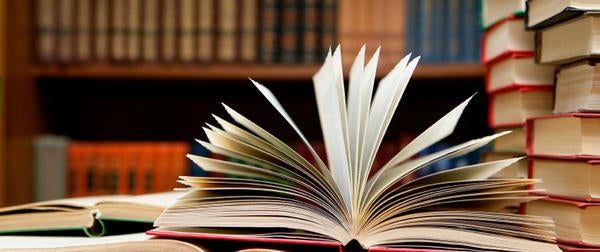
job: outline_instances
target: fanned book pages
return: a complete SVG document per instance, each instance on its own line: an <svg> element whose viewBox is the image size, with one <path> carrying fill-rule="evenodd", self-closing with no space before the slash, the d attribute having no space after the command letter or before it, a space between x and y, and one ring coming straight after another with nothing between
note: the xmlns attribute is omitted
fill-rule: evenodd
<svg viewBox="0 0 600 252"><path fill-rule="evenodd" d="M500 133L465 142L425 156L415 157L417 153L450 135L471 98L461 103L415 138L384 165L370 176L372 165L387 128L419 59L406 56L375 86L379 48L365 65L365 47L359 51L350 70L346 94L340 47L329 52L323 65L313 77L314 87L326 157L321 159L307 138L269 89L255 81L250 80L279 113L303 142L315 161L306 159L292 148L229 106L223 105L231 121L215 115L219 127L207 123L205 130L208 141L197 141L216 154L244 161L234 162L191 155L187 156L206 171L234 175L215 177L180 177L188 192L159 216L150 235L278 244L318 245L340 251L358 247L371 251L457 250L516 251L560 251L555 242L552 219L543 217L502 213L502 206L537 199L528 187L539 181L532 179L492 179L488 177L521 159L517 158L454 168L415 179L411 174L435 162L465 154L485 145L509 132Z"/></svg>

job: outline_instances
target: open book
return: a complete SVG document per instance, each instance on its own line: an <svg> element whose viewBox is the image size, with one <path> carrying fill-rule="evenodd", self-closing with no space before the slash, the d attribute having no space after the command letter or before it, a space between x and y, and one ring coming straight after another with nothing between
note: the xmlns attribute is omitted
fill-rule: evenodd
<svg viewBox="0 0 600 252"><path fill-rule="evenodd" d="M323 65L313 78L318 111L326 153L327 165L317 154L299 128L269 89L253 80L255 86L285 119L310 151L315 162L308 161L283 142L229 106L224 107L233 121L214 116L221 128L208 124L205 130L208 141L198 140L201 144L214 153L244 161L234 162L191 155L187 156L206 171L235 175L227 177L180 177L187 193L159 216L155 222L156 228L147 233L162 236L298 244L318 244L343 249L360 247L373 251L394 248L476 250L513 251L560 251L555 242L552 219L542 217L502 213L500 207L535 199L528 188L536 179L489 179L491 175L520 159L518 158L459 167L415 179L409 175L432 163L465 154L489 143L508 132L500 133L465 142L444 150L415 158L415 154L451 134L470 98L457 106L419 135L369 178L369 173L385 133L419 58L404 57L387 75L380 79L376 91L373 93L379 49L365 66L365 47L361 49L350 70L347 97L345 91L340 48L329 52Z"/></svg>
<svg viewBox="0 0 600 252"><path fill-rule="evenodd" d="M35 233L44 232L67 233L79 232L92 236L102 236L106 234L137 232L143 232L152 228L152 223L167 206L174 203L185 192L173 191L136 195L119 195L89 196L51 200L24 204L0 208L0 234L21 233Z"/></svg>

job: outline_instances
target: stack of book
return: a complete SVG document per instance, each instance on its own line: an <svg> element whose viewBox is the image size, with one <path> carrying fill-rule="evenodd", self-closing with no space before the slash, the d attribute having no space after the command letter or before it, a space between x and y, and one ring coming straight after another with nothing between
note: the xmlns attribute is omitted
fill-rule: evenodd
<svg viewBox="0 0 600 252"><path fill-rule="evenodd" d="M537 64L555 66L557 70L554 77L555 93L552 114L529 118L526 123L526 151L529 161L529 177L542 179L544 183L533 185L537 189L544 189L544 199L527 203L526 210L527 214L550 216L555 220L558 243L567 251L600 251L600 217L600 184L595 179L600 173L600 102L600 73L596 68L597 59L600 55L600 40L598 27L600 20L600 2L528 0L525 21L526 29L535 33L535 60Z"/></svg>
<svg viewBox="0 0 600 252"><path fill-rule="evenodd" d="M524 27L525 0L498 1L493 0L489 1L482 1L481 28L484 32L482 43L482 54L481 61L486 67L485 89L489 99L488 112L489 117L488 124L496 132L511 131L511 134L495 140L490 151L484 152L484 160L490 161L510 157L525 156L525 120L529 117L551 113L552 109L554 66L549 66L536 64L534 60L534 32L526 31ZM498 174L497 177L527 177L527 159L523 160Z"/></svg>

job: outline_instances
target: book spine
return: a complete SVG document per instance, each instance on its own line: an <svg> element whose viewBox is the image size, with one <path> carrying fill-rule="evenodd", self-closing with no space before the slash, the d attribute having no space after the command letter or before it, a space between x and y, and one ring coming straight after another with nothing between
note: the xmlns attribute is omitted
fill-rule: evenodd
<svg viewBox="0 0 600 252"><path fill-rule="evenodd" d="M303 63L314 63L318 62L317 57L319 49L318 38L318 31L317 31L319 22L318 21L318 0L302 0L300 28L299 30L301 34L301 57L300 61Z"/></svg>
<svg viewBox="0 0 600 252"><path fill-rule="evenodd" d="M128 0L127 5L127 23L125 32L126 40L126 58L128 62L135 62L140 61L141 57L141 24L142 12L143 12L141 0Z"/></svg>
<svg viewBox="0 0 600 252"><path fill-rule="evenodd" d="M142 31L141 35L142 39L141 44L142 49L141 56L142 60L146 62L154 62L158 61L159 55L158 57L159 46L158 48L159 30L159 0L143 0L142 23Z"/></svg>
<svg viewBox="0 0 600 252"><path fill-rule="evenodd" d="M298 1L294 0L283 0L279 11L281 16L280 44L279 49L280 47L280 62L285 63L296 63L298 60L298 51L299 47L298 36L299 11L298 5Z"/></svg>
<svg viewBox="0 0 600 252"><path fill-rule="evenodd" d="M127 13L126 9L127 5L127 0L111 0L110 13L110 29L109 33L110 43L110 59L114 62L124 62L126 55L126 50L127 46L126 41L126 17Z"/></svg>
<svg viewBox="0 0 600 252"><path fill-rule="evenodd" d="M34 150L35 190L35 201L40 201L63 198L67 197L67 185L68 149L69 139L63 136L53 135L43 135L34 138L33 142Z"/></svg>
<svg viewBox="0 0 600 252"><path fill-rule="evenodd" d="M324 59L329 49L330 48L334 49L337 45L337 38L336 34L337 30L337 0L322 0L320 7L320 24L319 35L321 48L320 59Z"/></svg>
<svg viewBox="0 0 600 252"><path fill-rule="evenodd" d="M110 19L109 14L110 6L109 1L99 0L94 0L93 27L93 55L93 59L97 62L103 62L108 60L110 52L109 49L109 41L110 37L109 33L110 27Z"/></svg>
<svg viewBox="0 0 600 252"><path fill-rule="evenodd" d="M77 0L75 4L76 6L76 23L75 38L76 36L75 47L75 53L74 60L78 62L89 62L92 56L92 51L91 47L92 43L91 39L92 37L91 33L92 31L92 0Z"/></svg>
<svg viewBox="0 0 600 252"><path fill-rule="evenodd" d="M256 62L257 60L258 42L257 44L258 28L258 0L240 0L240 20L239 24L240 28L239 34L240 34L239 42L240 40L239 49L239 60L243 62Z"/></svg>
<svg viewBox="0 0 600 252"><path fill-rule="evenodd" d="M178 56L179 61L186 62L190 62L194 61L196 57L195 42L195 36L194 34L196 22L193 21L196 16L196 6L195 8L196 1L192 0L180 0L179 3L178 28L178 35L179 39L178 41L179 45Z"/></svg>
<svg viewBox="0 0 600 252"><path fill-rule="evenodd" d="M198 16L197 23L198 28L196 32L197 40L197 61L202 62L207 62L211 61L214 57L214 27L216 15L214 13L215 8L215 4L214 0L199 0L197 7Z"/></svg>
<svg viewBox="0 0 600 252"><path fill-rule="evenodd" d="M41 63L53 63L56 59L56 47L57 5L54 0L37 0L36 3L36 42L38 58Z"/></svg>
<svg viewBox="0 0 600 252"><path fill-rule="evenodd" d="M278 47L278 40L279 20L278 16L279 12L277 10L278 0L261 0L260 9L260 37L259 58L259 62L264 63L274 63L278 61L277 57Z"/></svg>
<svg viewBox="0 0 600 252"><path fill-rule="evenodd" d="M72 63L74 56L74 37L75 23L75 7L74 0L59 0L58 24L57 59L62 63Z"/></svg>
<svg viewBox="0 0 600 252"><path fill-rule="evenodd" d="M239 2L236 0L222 0L217 2L217 27L216 60L222 62L234 62L237 58L237 38L238 36L237 31L238 25L237 19L239 16L238 12L239 8Z"/></svg>
<svg viewBox="0 0 600 252"><path fill-rule="evenodd" d="M160 60L167 63L171 63L176 60L177 44L177 38L176 34L177 24L176 16L177 14L177 10L176 1L170 0L162 0L160 9L161 13L160 18L160 50Z"/></svg>

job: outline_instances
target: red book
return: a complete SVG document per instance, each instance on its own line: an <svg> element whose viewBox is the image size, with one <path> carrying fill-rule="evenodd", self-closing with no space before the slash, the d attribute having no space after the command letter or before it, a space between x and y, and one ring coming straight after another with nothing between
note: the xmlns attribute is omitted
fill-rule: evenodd
<svg viewBox="0 0 600 252"><path fill-rule="evenodd" d="M515 86L498 91L489 94L488 115L488 125L493 128L521 126L525 124L525 120L530 117L551 114L553 103L553 85L533 86L525 86L515 85Z"/></svg>
<svg viewBox="0 0 600 252"><path fill-rule="evenodd" d="M543 180L543 183L537 183L533 185L533 189L541 189L545 191L534 193L541 195L586 202L600 202L600 185L596 180L597 176L600 172L600 160L571 159L543 158L531 156L528 159L528 173L530 178L538 178Z"/></svg>
<svg viewBox="0 0 600 252"><path fill-rule="evenodd" d="M534 56L533 52L517 52L515 53L505 54L488 64L486 68L485 83L485 89L487 93L497 92L501 90L514 88L516 86L542 86L553 85L554 83L555 72L556 66L552 65L546 65L536 64L534 60Z"/></svg>
<svg viewBox="0 0 600 252"><path fill-rule="evenodd" d="M343 247L341 243L331 241L311 240L307 240L283 238L270 238L244 237L233 235L225 235L201 233L194 233L173 231L157 229L153 229L146 232L147 234L161 237L182 239L198 241L201 245L203 242L214 244L222 244L234 247L256 247L288 250L297 251L324 251L339 252L361 250L353 248ZM452 250L420 249L373 247L368 249L369 252L433 252L447 252Z"/></svg>
<svg viewBox="0 0 600 252"><path fill-rule="evenodd" d="M534 32L524 30L524 17L510 16L495 24L484 32L482 40L481 63L488 64L505 55L516 53L527 53L531 54L535 51Z"/></svg>
<svg viewBox="0 0 600 252"><path fill-rule="evenodd" d="M576 159L600 159L600 145L597 144L597 140L600 135L600 113L572 113L550 114L528 118L526 121L526 153L531 156L557 158Z"/></svg>
<svg viewBox="0 0 600 252"><path fill-rule="evenodd" d="M600 202L585 202L550 197L528 202L525 205L525 213L528 215L549 216L554 220L556 227L556 235L558 243L582 247L594 247L600 251L600 234L597 228L600 224L600 218L597 217L600 213Z"/></svg>

